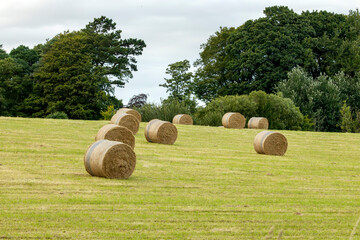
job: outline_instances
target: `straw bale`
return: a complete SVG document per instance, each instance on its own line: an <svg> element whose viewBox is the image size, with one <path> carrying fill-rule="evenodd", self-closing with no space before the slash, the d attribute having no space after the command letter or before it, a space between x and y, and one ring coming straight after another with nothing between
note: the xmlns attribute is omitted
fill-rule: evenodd
<svg viewBox="0 0 360 240"><path fill-rule="evenodd" d="M112 141L117 141L122 142L129 145L133 150L135 146L135 138L133 134L128 128L114 124L107 124L102 127L98 132L95 138L95 142L96 141L104 139Z"/></svg>
<svg viewBox="0 0 360 240"><path fill-rule="evenodd" d="M193 120L191 116L187 114L179 114L175 116L174 117L172 121L173 124L180 124L189 125L193 125Z"/></svg>
<svg viewBox="0 0 360 240"><path fill-rule="evenodd" d="M140 123L137 118L133 115L127 113L123 113L119 112L112 117L110 123L118 125L123 126L129 129L134 135L138 132Z"/></svg>
<svg viewBox="0 0 360 240"><path fill-rule="evenodd" d="M260 154L275 155L280 155L280 156L284 155L287 149L288 143L286 137L282 134L277 132L269 131L263 131L259 133L255 136L254 143L254 148L256 152Z"/></svg>
<svg viewBox="0 0 360 240"><path fill-rule="evenodd" d="M244 116L242 114L234 112L229 112L225 114L224 115L222 119L222 125L226 128L234 128L239 129L244 128L246 120Z"/></svg>
<svg viewBox="0 0 360 240"><path fill-rule="evenodd" d="M117 109L117 113L125 113L133 115L137 118L140 123L141 121L141 114L137 111L133 109L127 108L122 108L118 110Z"/></svg>
<svg viewBox="0 0 360 240"><path fill-rule="evenodd" d="M135 168L136 162L136 157L135 153L129 145L120 142L114 141L104 140L100 140L90 145L85 154L84 159L84 163L86 171L91 175L94 176L109 178L127 179L131 176Z"/></svg>
<svg viewBox="0 0 360 240"><path fill-rule="evenodd" d="M267 118L261 117L252 117L248 122L248 128L251 129L268 129L269 124Z"/></svg>
<svg viewBox="0 0 360 240"><path fill-rule="evenodd" d="M148 142L151 142L165 144L172 144L176 141L177 135L177 129L174 124L171 123L166 121L162 121L158 119L152 119L147 125L145 129L145 137Z"/></svg>

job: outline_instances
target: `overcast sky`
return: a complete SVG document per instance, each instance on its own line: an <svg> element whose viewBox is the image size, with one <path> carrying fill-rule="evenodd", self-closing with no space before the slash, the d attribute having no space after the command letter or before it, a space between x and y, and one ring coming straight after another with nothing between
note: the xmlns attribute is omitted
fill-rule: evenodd
<svg viewBox="0 0 360 240"><path fill-rule="evenodd" d="M159 103L161 98L167 98L166 89L158 85L164 83L165 71L169 64L187 59L192 63L199 57L200 45L206 42L210 35L214 34L221 27L237 27L241 25L247 20L262 17L264 8L270 6L279 5L286 6L298 13L308 10L325 10L331 12L348 14L350 10L360 9L360 0L275 0L0 0L0 43L7 52L20 45L32 47L37 44L42 43L60 33L67 30L79 30L95 18L105 16L114 20L117 24L117 28L123 31L123 38L136 38L143 39L147 45L142 55L138 57L138 71L134 73L134 78L129 81L124 88L117 88L115 95L126 104L133 95L144 93L149 94L148 101Z"/></svg>

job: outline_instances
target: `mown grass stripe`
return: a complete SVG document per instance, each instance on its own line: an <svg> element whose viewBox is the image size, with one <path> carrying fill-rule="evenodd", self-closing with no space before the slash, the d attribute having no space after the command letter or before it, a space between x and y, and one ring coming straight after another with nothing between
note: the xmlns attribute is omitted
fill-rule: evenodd
<svg viewBox="0 0 360 240"><path fill-rule="evenodd" d="M137 164L133 175L127 181L92 177L84 169L84 153L93 142L93 138L101 127L108 121L85 121L13 118L0 118L0 151L0 236L6 238L67 239L130 239L264 239L272 226L276 226L271 239L293 239L348 239L353 231L353 240L357 238L360 195L360 134L283 131L292 147L284 157L258 155L253 148L254 135L264 130L252 129L226 129L215 127L178 125L178 139L175 145L148 144L143 134L136 134L136 146ZM141 123L140 128L145 132L147 123Z"/></svg>

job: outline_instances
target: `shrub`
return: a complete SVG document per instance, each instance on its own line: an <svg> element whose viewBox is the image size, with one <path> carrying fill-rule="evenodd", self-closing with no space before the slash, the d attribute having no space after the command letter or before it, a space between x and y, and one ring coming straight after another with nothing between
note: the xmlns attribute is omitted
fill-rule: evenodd
<svg viewBox="0 0 360 240"><path fill-rule="evenodd" d="M163 101L161 105L152 103L143 105L141 108L133 108L136 110L140 113L142 117L142 121L148 122L149 121L153 119L159 119L164 121L168 121L172 122L173 117L178 114L189 114L190 116L190 111L187 106L183 103L180 103L176 101Z"/></svg>
<svg viewBox="0 0 360 240"><path fill-rule="evenodd" d="M100 113L103 118L103 120L111 120L112 117L116 112L114 108L114 105L110 105L108 106L106 111L102 111L101 109Z"/></svg>
<svg viewBox="0 0 360 240"><path fill-rule="evenodd" d="M268 94L262 91L254 91L248 95L234 96L225 96L217 98L210 102L205 108L199 109L195 116L196 122L202 125L216 126L221 125L221 117L227 112L239 112L248 120L252 117L266 117L269 121L269 128L276 129L285 129L300 130L303 123L304 118L300 111L290 99L284 98L280 95Z"/></svg>
<svg viewBox="0 0 360 240"><path fill-rule="evenodd" d="M264 104L266 107L263 112L258 113L269 119L269 128L274 129L284 129L297 130L301 130L301 126L304 118L298 107L296 107L292 100L288 98L284 98L278 95L271 94L267 96L267 100ZM261 109L261 104L257 107Z"/></svg>
<svg viewBox="0 0 360 240"><path fill-rule="evenodd" d="M46 117L46 118L57 119L68 119L68 117L66 113L62 112L53 112L55 113L48 114Z"/></svg>
<svg viewBox="0 0 360 240"><path fill-rule="evenodd" d="M199 125L216 126L221 126L222 124L222 119L223 113L219 111L217 111L211 112L213 111L207 112L205 114L205 111L199 110L195 116L194 120L193 118L195 124ZM202 113L204 114L201 114Z"/></svg>
<svg viewBox="0 0 360 240"><path fill-rule="evenodd" d="M221 119L224 114L228 112L239 112L247 118L254 116L256 112L256 104L252 101L251 101L247 95L236 96L234 95L230 95L228 96L222 96L217 98L212 101L204 108L200 108L195 115L196 123L203 125L207 125L214 126L221 125ZM219 120L215 120L216 117L219 117Z"/></svg>
<svg viewBox="0 0 360 240"><path fill-rule="evenodd" d="M310 118L308 117L310 116L305 115L303 120L303 124L301 125L301 129L304 131L310 131L314 130L314 120Z"/></svg>
<svg viewBox="0 0 360 240"><path fill-rule="evenodd" d="M360 112L356 112L355 114L355 118L353 121L353 118L352 113L349 105L348 107L346 101L344 101L344 103L340 110L341 118L341 124L340 126L344 133L345 132L353 132L357 133L360 132Z"/></svg>

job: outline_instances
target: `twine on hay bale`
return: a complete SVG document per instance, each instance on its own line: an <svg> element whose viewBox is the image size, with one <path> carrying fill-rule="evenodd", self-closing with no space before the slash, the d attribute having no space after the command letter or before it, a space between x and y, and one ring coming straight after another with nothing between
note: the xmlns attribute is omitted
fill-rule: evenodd
<svg viewBox="0 0 360 240"><path fill-rule="evenodd" d="M287 149L288 143L286 137L282 134L277 132L269 131L262 131L255 136L254 143L254 148L256 152L260 154L275 155L280 155L280 156L284 155Z"/></svg>
<svg viewBox="0 0 360 240"><path fill-rule="evenodd" d="M268 129L269 124L267 118L261 117L252 117L248 122L248 128L251 129Z"/></svg>
<svg viewBox="0 0 360 240"><path fill-rule="evenodd" d="M138 132L140 123L137 118L133 115L127 113L123 113L119 112L120 113L117 113L112 117L110 123L118 125L123 126L129 129L134 135Z"/></svg>
<svg viewBox="0 0 360 240"><path fill-rule="evenodd" d="M191 116L187 114L179 114L175 116L174 117L172 121L173 124L180 124L189 125L193 125L193 120Z"/></svg>
<svg viewBox="0 0 360 240"><path fill-rule="evenodd" d="M125 113L130 114L134 116L138 119L139 122L141 122L141 114L137 111L133 109L127 108L119 108L121 109L117 110L117 113Z"/></svg>
<svg viewBox="0 0 360 240"><path fill-rule="evenodd" d="M222 118L222 125L226 128L234 128L239 129L244 128L246 120L244 116L242 114L234 112L229 112L225 114L224 115Z"/></svg>
<svg viewBox="0 0 360 240"><path fill-rule="evenodd" d="M100 140L90 145L85 154L84 159L84 163L86 171L91 175L94 176L109 178L125 179L129 178L132 174L135 168L136 162L136 157L135 153L129 145L120 142L114 141L104 140Z"/></svg>
<svg viewBox="0 0 360 240"><path fill-rule="evenodd" d="M152 119L147 125L145 129L145 137L148 142L151 142L165 144L172 144L176 141L177 135L177 129L174 124L171 123L166 121L162 121L158 119Z"/></svg>
<svg viewBox="0 0 360 240"><path fill-rule="evenodd" d="M114 124L107 124L102 127L98 132L95 138L95 142L96 141L104 139L112 141L117 141L122 142L129 145L133 150L135 146L135 138L133 134L128 128Z"/></svg>

